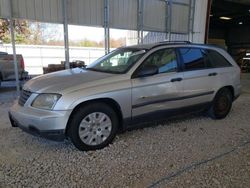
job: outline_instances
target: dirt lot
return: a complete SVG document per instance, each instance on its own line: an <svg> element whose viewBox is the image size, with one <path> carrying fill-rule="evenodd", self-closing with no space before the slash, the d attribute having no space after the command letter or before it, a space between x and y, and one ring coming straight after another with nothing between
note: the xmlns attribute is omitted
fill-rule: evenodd
<svg viewBox="0 0 250 188"><path fill-rule="evenodd" d="M227 119L215 121L209 118L197 115L164 122L152 127L126 132L117 136L113 144L103 150L87 152L80 152L68 141L60 143L50 141L29 135L16 128L11 128L7 115L8 108L11 106L14 93L11 88L0 88L0 183L0 187L114 187L233 187L249 187L250 183L250 75L244 75L242 83L243 85L243 91L241 97L233 104L233 108Z"/></svg>

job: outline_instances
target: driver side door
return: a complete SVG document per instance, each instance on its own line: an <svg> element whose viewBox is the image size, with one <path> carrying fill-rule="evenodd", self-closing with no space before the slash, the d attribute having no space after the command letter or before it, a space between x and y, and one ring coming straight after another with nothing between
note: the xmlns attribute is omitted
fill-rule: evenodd
<svg viewBox="0 0 250 188"><path fill-rule="evenodd" d="M182 97L183 93L183 85L182 81L183 77L183 73L179 72L179 68L175 49L169 48L164 48L160 47L149 55L142 63L135 72L134 75L135 75L132 79L132 117L134 122L143 120L145 116L143 115L154 115L155 118L161 115L163 111L170 110L183 105L178 98ZM140 77L136 76L137 72L147 66L158 66L158 73L150 76Z"/></svg>

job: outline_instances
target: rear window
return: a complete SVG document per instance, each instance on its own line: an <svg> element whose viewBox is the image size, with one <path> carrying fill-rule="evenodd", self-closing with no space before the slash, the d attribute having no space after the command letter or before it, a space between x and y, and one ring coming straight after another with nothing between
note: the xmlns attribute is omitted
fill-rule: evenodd
<svg viewBox="0 0 250 188"><path fill-rule="evenodd" d="M189 70L195 70L202 69L206 68L206 64L204 58L204 51L197 48L180 48L180 54L182 58L184 66L184 69L188 71Z"/></svg>
<svg viewBox="0 0 250 188"><path fill-rule="evenodd" d="M205 50L207 51L206 55L207 53L207 58L208 62L207 60L208 67L216 68L223 67L227 67L232 66L222 55L217 52L213 50Z"/></svg>

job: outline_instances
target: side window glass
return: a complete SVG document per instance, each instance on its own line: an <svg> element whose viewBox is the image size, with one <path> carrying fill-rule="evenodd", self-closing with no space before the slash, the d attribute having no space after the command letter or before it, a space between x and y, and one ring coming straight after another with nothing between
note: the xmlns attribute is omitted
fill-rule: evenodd
<svg viewBox="0 0 250 188"><path fill-rule="evenodd" d="M207 50L207 54L211 65L211 67L217 68L222 67L226 67L231 66L231 65L222 55L217 52L213 50Z"/></svg>
<svg viewBox="0 0 250 188"><path fill-rule="evenodd" d="M184 69L187 70L195 70L207 68L206 67L204 58L203 53L200 49L192 48L181 48L180 51L180 53L182 57L184 65Z"/></svg>
<svg viewBox="0 0 250 188"><path fill-rule="evenodd" d="M207 50L203 49L201 49L201 51L203 55L204 60L206 68L214 68L210 57L209 58Z"/></svg>
<svg viewBox="0 0 250 188"><path fill-rule="evenodd" d="M150 55L144 62L142 66L144 67L147 66L154 65L158 67L158 72L161 73L165 73L170 72L177 71L177 61L176 54L174 49L161 49L163 50L159 50Z"/></svg>

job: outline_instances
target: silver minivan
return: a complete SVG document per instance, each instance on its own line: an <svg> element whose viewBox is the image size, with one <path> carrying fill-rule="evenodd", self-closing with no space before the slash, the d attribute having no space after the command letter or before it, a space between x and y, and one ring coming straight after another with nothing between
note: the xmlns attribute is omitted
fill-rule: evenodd
<svg viewBox="0 0 250 188"><path fill-rule="evenodd" d="M160 43L122 47L102 57L86 67L66 70L48 74L34 78L26 83L19 98L9 111L9 116L13 127L18 127L30 133L56 140L70 139L79 150L91 150L100 149L111 143L118 131L128 129L144 122L153 121L179 114L195 111L206 111L209 116L215 119L225 118L230 111L233 102L240 94L240 68L226 51L218 47L187 42L160 42Z"/></svg>

